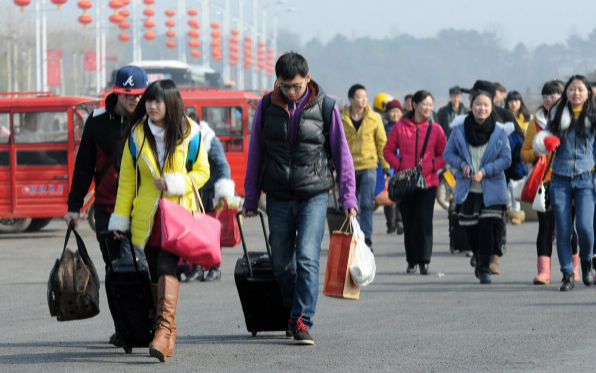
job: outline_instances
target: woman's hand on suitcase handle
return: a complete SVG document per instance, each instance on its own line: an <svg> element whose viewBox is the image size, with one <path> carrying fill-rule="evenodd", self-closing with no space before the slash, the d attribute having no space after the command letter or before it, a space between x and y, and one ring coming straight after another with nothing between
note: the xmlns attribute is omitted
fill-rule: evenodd
<svg viewBox="0 0 596 373"><path fill-rule="evenodd" d="M348 209L344 209L344 211L346 219L350 217L350 216L355 217L357 216L357 210L355 208L352 208Z"/></svg>
<svg viewBox="0 0 596 373"><path fill-rule="evenodd" d="M116 240L120 240L124 238L125 238L125 236L122 232L115 230L113 230L114 238Z"/></svg>

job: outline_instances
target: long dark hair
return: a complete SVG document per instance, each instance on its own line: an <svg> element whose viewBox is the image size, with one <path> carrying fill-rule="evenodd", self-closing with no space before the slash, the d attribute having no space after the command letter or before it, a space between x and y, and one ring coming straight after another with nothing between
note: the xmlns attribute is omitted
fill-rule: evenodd
<svg viewBox="0 0 596 373"><path fill-rule="evenodd" d="M512 91L507 94L505 101L505 109L509 109L508 105L510 101L516 101L516 100L520 101L520 108L518 113L513 114L517 117L520 111L527 123L531 118L531 115L525 104L523 99L521 95L518 91Z"/></svg>
<svg viewBox="0 0 596 373"><path fill-rule="evenodd" d="M184 110L184 105L180 93L173 80L166 79L156 81L150 84L143 94L132 115L128 118L126 131L126 135L122 140L121 151L123 150L124 144L131 134L135 124L143 122L145 136L154 154L158 161L156 141L148 125L146 106L147 101L158 100L164 101L166 109L164 121L165 125L165 163L173 168L173 156L177 147L190 133L191 127Z"/></svg>
<svg viewBox="0 0 596 373"><path fill-rule="evenodd" d="M492 96L489 92L483 91L478 91L473 94L472 95L470 101L470 109L471 111L475 100L480 96L484 96L488 98L491 104L491 112L490 117L496 122L502 122L501 118L495 110L494 105L494 96ZM469 114L473 116L473 112Z"/></svg>
<svg viewBox="0 0 596 373"><path fill-rule="evenodd" d="M544 84L541 93L543 95L552 95L557 94L562 97L564 90L564 84L560 80L554 79L549 81ZM547 116L549 112L543 105L541 109L545 116ZM556 104L560 101L560 97L551 107L551 109L556 106Z"/></svg>
<svg viewBox="0 0 596 373"><path fill-rule="evenodd" d="M550 125L553 132L557 135L561 130L561 119L565 108L568 108L572 118L572 123L566 131L570 131L573 124L576 131L583 138L587 137L587 133L585 123L585 119L588 119L592 124L590 131L594 133L596 125L596 102L592 91L592 87L589 81L585 76L579 75L573 75L568 81L563 89L563 93L558 103L554 117ZM588 92L588 98L584 104L579 118L576 120L572 113L572 108L567 97L566 92L569 87L574 80L579 80L584 84Z"/></svg>

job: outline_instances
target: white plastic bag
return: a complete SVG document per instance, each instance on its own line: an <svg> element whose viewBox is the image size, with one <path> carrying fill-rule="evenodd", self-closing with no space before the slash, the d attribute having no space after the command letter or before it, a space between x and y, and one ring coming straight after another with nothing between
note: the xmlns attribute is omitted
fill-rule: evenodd
<svg viewBox="0 0 596 373"><path fill-rule="evenodd" d="M351 222L353 230L354 238L356 242L356 246L353 255L349 268L352 279L355 284L361 286L365 286L373 282L376 270L375 258L369 247L365 244L365 237L355 217L351 217Z"/></svg>

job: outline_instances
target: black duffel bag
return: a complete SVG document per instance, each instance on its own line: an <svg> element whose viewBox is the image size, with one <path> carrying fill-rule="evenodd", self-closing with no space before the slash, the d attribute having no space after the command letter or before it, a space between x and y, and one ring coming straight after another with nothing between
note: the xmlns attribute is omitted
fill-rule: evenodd
<svg viewBox="0 0 596 373"><path fill-rule="evenodd" d="M428 187L426 180L422 172L422 163L432 128L433 122L429 121L428 129L425 138L420 158L418 158L418 126L416 132L415 159L418 159L418 164L414 167L401 171L395 173L390 180L388 188L388 197L393 201L397 203L401 202L405 198L412 194L417 189L427 189Z"/></svg>

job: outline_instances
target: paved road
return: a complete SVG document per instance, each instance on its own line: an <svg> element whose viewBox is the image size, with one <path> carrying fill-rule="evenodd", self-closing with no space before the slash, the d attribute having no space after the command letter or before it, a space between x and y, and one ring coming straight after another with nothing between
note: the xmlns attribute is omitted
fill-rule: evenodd
<svg viewBox="0 0 596 373"><path fill-rule="evenodd" d="M179 338L175 356L163 365L149 357L147 349L135 349L132 355L125 355L121 349L111 347L106 342L113 330L103 288L101 292L101 314L90 320L60 323L50 317L46 303L46 281L54 260L61 252L64 229L63 222L56 220L38 234L0 235L0 316L0 372L104 372L108 371L145 372L421 372L592 372L594 368L596 338L595 289L579 286L571 293L559 293L556 286L560 278L557 266L553 266L555 285L539 287L531 285L536 266L534 242L537 229L537 223L527 223L518 227L509 226L509 249L502 261L502 276L493 276L493 285L479 286L466 257L448 253L447 218L445 211L436 210L433 260L431 264L432 276L406 275L402 236L386 235L382 213L376 213L374 245L378 272L375 282L363 290L359 301L331 299L322 295L323 270L321 274L321 290L313 335L316 341L315 347L297 347L279 333L264 333L252 338L246 329L233 278L233 267L242 249L226 249L223 254L223 276L221 282L182 284L177 319ZM103 267L101 257L92 232L86 225L80 231L103 278ZM257 219L246 222L249 245L256 250L263 246ZM321 268L325 268L328 234L323 243Z"/></svg>

